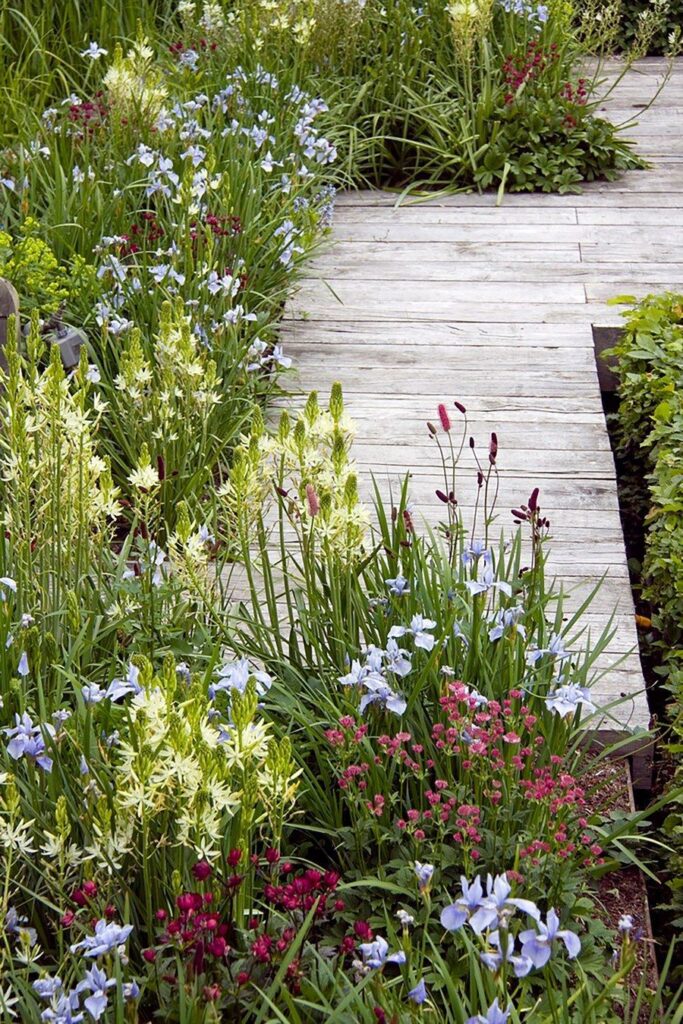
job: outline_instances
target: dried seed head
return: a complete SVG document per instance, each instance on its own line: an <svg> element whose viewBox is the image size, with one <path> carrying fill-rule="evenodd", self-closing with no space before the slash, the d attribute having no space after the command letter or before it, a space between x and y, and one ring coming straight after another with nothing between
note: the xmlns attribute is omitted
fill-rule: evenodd
<svg viewBox="0 0 683 1024"><path fill-rule="evenodd" d="M436 436L437 432L437 429L435 425L429 421L427 423L427 428L431 436Z"/></svg>

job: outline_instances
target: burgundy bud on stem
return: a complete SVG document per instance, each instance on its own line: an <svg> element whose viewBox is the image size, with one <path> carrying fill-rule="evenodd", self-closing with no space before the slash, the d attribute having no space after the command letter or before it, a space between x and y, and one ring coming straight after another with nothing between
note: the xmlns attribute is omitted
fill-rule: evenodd
<svg viewBox="0 0 683 1024"><path fill-rule="evenodd" d="M465 406L461 403L457 401L454 401L454 405L456 409L464 415L466 414L466 410Z"/></svg>
<svg viewBox="0 0 683 1024"><path fill-rule="evenodd" d="M443 403L438 405L438 411L441 423L444 431L449 432L451 428L451 424L446 407Z"/></svg>
<svg viewBox="0 0 683 1024"><path fill-rule="evenodd" d="M320 509L319 500L313 484L306 484L306 497L308 510L310 517L315 517L318 513Z"/></svg>
<svg viewBox="0 0 683 1024"><path fill-rule="evenodd" d="M449 497L441 490L437 489L435 493L436 493L437 498L445 504L449 504Z"/></svg>
<svg viewBox="0 0 683 1024"><path fill-rule="evenodd" d="M477 479L478 487L480 488L483 486L484 482L484 475L482 471L478 469L477 475Z"/></svg>
<svg viewBox="0 0 683 1024"><path fill-rule="evenodd" d="M498 449L498 442L496 433L492 432L490 441L489 450L489 461L491 465L494 465L496 461Z"/></svg>
<svg viewBox="0 0 683 1024"><path fill-rule="evenodd" d="M535 512L538 507L538 501L539 489L537 486L532 492L528 501L528 507L531 512Z"/></svg>
<svg viewBox="0 0 683 1024"><path fill-rule="evenodd" d="M475 441L473 436L469 436L469 445L470 449L474 450L475 446Z"/></svg>
<svg viewBox="0 0 683 1024"><path fill-rule="evenodd" d="M287 498L289 491L281 487L277 486L276 487L276 491L279 496L283 498Z"/></svg>
<svg viewBox="0 0 683 1024"><path fill-rule="evenodd" d="M160 454L157 458L157 468L159 480L162 481L165 479L165 463L163 458Z"/></svg>

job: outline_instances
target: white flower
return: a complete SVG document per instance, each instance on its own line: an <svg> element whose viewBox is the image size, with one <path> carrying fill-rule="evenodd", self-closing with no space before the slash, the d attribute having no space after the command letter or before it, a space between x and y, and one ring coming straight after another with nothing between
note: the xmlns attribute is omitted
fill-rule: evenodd
<svg viewBox="0 0 683 1024"><path fill-rule="evenodd" d="M87 49L81 52L81 56L90 58L92 60L98 60L101 56L105 56L108 54L108 50L99 46L97 42L91 41Z"/></svg>
<svg viewBox="0 0 683 1024"><path fill-rule="evenodd" d="M160 482L158 472L150 465L139 466L129 475L128 479L132 486L141 490L150 490L157 486Z"/></svg>

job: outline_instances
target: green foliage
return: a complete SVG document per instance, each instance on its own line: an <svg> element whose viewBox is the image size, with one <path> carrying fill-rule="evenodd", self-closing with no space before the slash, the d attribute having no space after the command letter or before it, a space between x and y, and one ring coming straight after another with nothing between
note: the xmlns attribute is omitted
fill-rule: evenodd
<svg viewBox="0 0 683 1024"><path fill-rule="evenodd" d="M679 915L683 908L683 892L680 882L683 859L683 816L680 809L683 789L683 593L683 389L683 294L666 293L648 297L623 314L626 322L623 338L615 349L620 385L619 425L622 449L626 460L631 461L634 477L647 480L647 492L644 496L641 483L641 511L647 528L646 551L642 568L643 598L651 603L656 642L673 701L670 711L671 752L677 768L670 785L672 809L664 826L677 851L671 863L674 904Z"/></svg>
<svg viewBox="0 0 683 1024"><path fill-rule="evenodd" d="M683 27L683 0L669 0L661 20L649 40L647 51L648 55L663 55L669 53L671 36L676 30L680 32ZM641 28L640 24L643 13L652 10L652 0L623 0L621 7L621 14L616 44L618 49L623 51L628 49L637 39Z"/></svg>
<svg viewBox="0 0 683 1024"><path fill-rule="evenodd" d="M538 191L563 193L580 191L581 182L601 179L614 180L624 170L644 166L611 124L586 112L585 108L557 97L547 97L530 100L524 95L519 102L511 104L504 112L498 134L483 157L482 164L475 174L476 183L483 188L501 186L513 191Z"/></svg>

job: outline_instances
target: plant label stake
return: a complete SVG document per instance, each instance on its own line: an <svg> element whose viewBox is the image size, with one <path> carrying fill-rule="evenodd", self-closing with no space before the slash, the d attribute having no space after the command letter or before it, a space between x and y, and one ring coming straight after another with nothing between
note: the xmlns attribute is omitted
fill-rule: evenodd
<svg viewBox="0 0 683 1024"><path fill-rule="evenodd" d="M80 350L87 340L84 332L70 325L60 324L50 337L51 342L59 346L63 365L67 371L73 369L79 364Z"/></svg>

